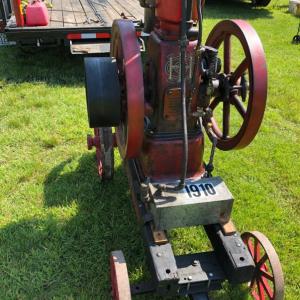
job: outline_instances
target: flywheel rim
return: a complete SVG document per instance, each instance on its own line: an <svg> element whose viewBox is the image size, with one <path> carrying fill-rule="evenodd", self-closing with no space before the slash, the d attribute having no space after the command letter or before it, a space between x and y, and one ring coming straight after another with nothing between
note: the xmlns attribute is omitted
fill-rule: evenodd
<svg viewBox="0 0 300 300"><path fill-rule="evenodd" d="M111 50L111 56L116 58L119 71L119 78L123 87L122 100L122 118L121 123L116 129L116 138L120 154L123 159L136 158L139 154L142 146L144 127L144 96L143 73L142 63L139 43L137 39L136 32L133 22L129 20L115 20L112 27Z"/></svg>

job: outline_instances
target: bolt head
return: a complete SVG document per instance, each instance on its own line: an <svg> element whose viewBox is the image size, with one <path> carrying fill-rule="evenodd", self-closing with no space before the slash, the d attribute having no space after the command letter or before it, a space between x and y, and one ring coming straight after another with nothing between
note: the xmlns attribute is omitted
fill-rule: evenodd
<svg viewBox="0 0 300 300"><path fill-rule="evenodd" d="M161 257L163 255L159 252L155 255L157 255L157 257Z"/></svg>
<svg viewBox="0 0 300 300"><path fill-rule="evenodd" d="M207 274L210 276L208 277L213 277L214 274L212 273Z"/></svg>
<svg viewBox="0 0 300 300"><path fill-rule="evenodd" d="M188 280L191 281L192 280L192 276L188 276Z"/></svg>

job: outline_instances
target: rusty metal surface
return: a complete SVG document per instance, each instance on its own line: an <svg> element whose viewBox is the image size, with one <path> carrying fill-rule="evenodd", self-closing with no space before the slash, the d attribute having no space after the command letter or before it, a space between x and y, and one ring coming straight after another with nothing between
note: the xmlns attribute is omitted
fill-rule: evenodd
<svg viewBox="0 0 300 300"><path fill-rule="evenodd" d="M169 242L165 231L159 231L154 229L152 225L152 227L153 239L155 243L155 244L160 245L161 245L165 244Z"/></svg>

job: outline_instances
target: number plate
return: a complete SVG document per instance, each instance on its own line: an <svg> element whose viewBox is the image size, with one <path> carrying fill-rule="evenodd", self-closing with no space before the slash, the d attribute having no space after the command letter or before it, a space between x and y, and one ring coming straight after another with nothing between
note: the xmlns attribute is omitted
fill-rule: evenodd
<svg viewBox="0 0 300 300"><path fill-rule="evenodd" d="M184 188L184 192L187 194L189 198L202 198L218 195L217 189L212 182L208 182L204 183L205 182L198 181L198 182L186 184Z"/></svg>

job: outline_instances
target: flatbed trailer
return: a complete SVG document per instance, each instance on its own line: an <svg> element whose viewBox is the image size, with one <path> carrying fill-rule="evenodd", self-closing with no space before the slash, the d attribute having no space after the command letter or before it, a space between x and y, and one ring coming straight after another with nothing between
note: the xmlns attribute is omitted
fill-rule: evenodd
<svg viewBox="0 0 300 300"><path fill-rule="evenodd" d="M143 26L144 10L139 4L138 0L49 0L48 10L50 19L48 26L37 26L31 27L27 26L21 27L17 26L13 9L8 0L0 0L1 15L2 21L2 32L6 37L9 42L15 42L19 45L24 46L28 46L46 47L63 44L69 46L72 54L84 54L109 52L109 47L111 28L114 19L121 19L121 18L133 20L138 33L142 30Z"/></svg>

